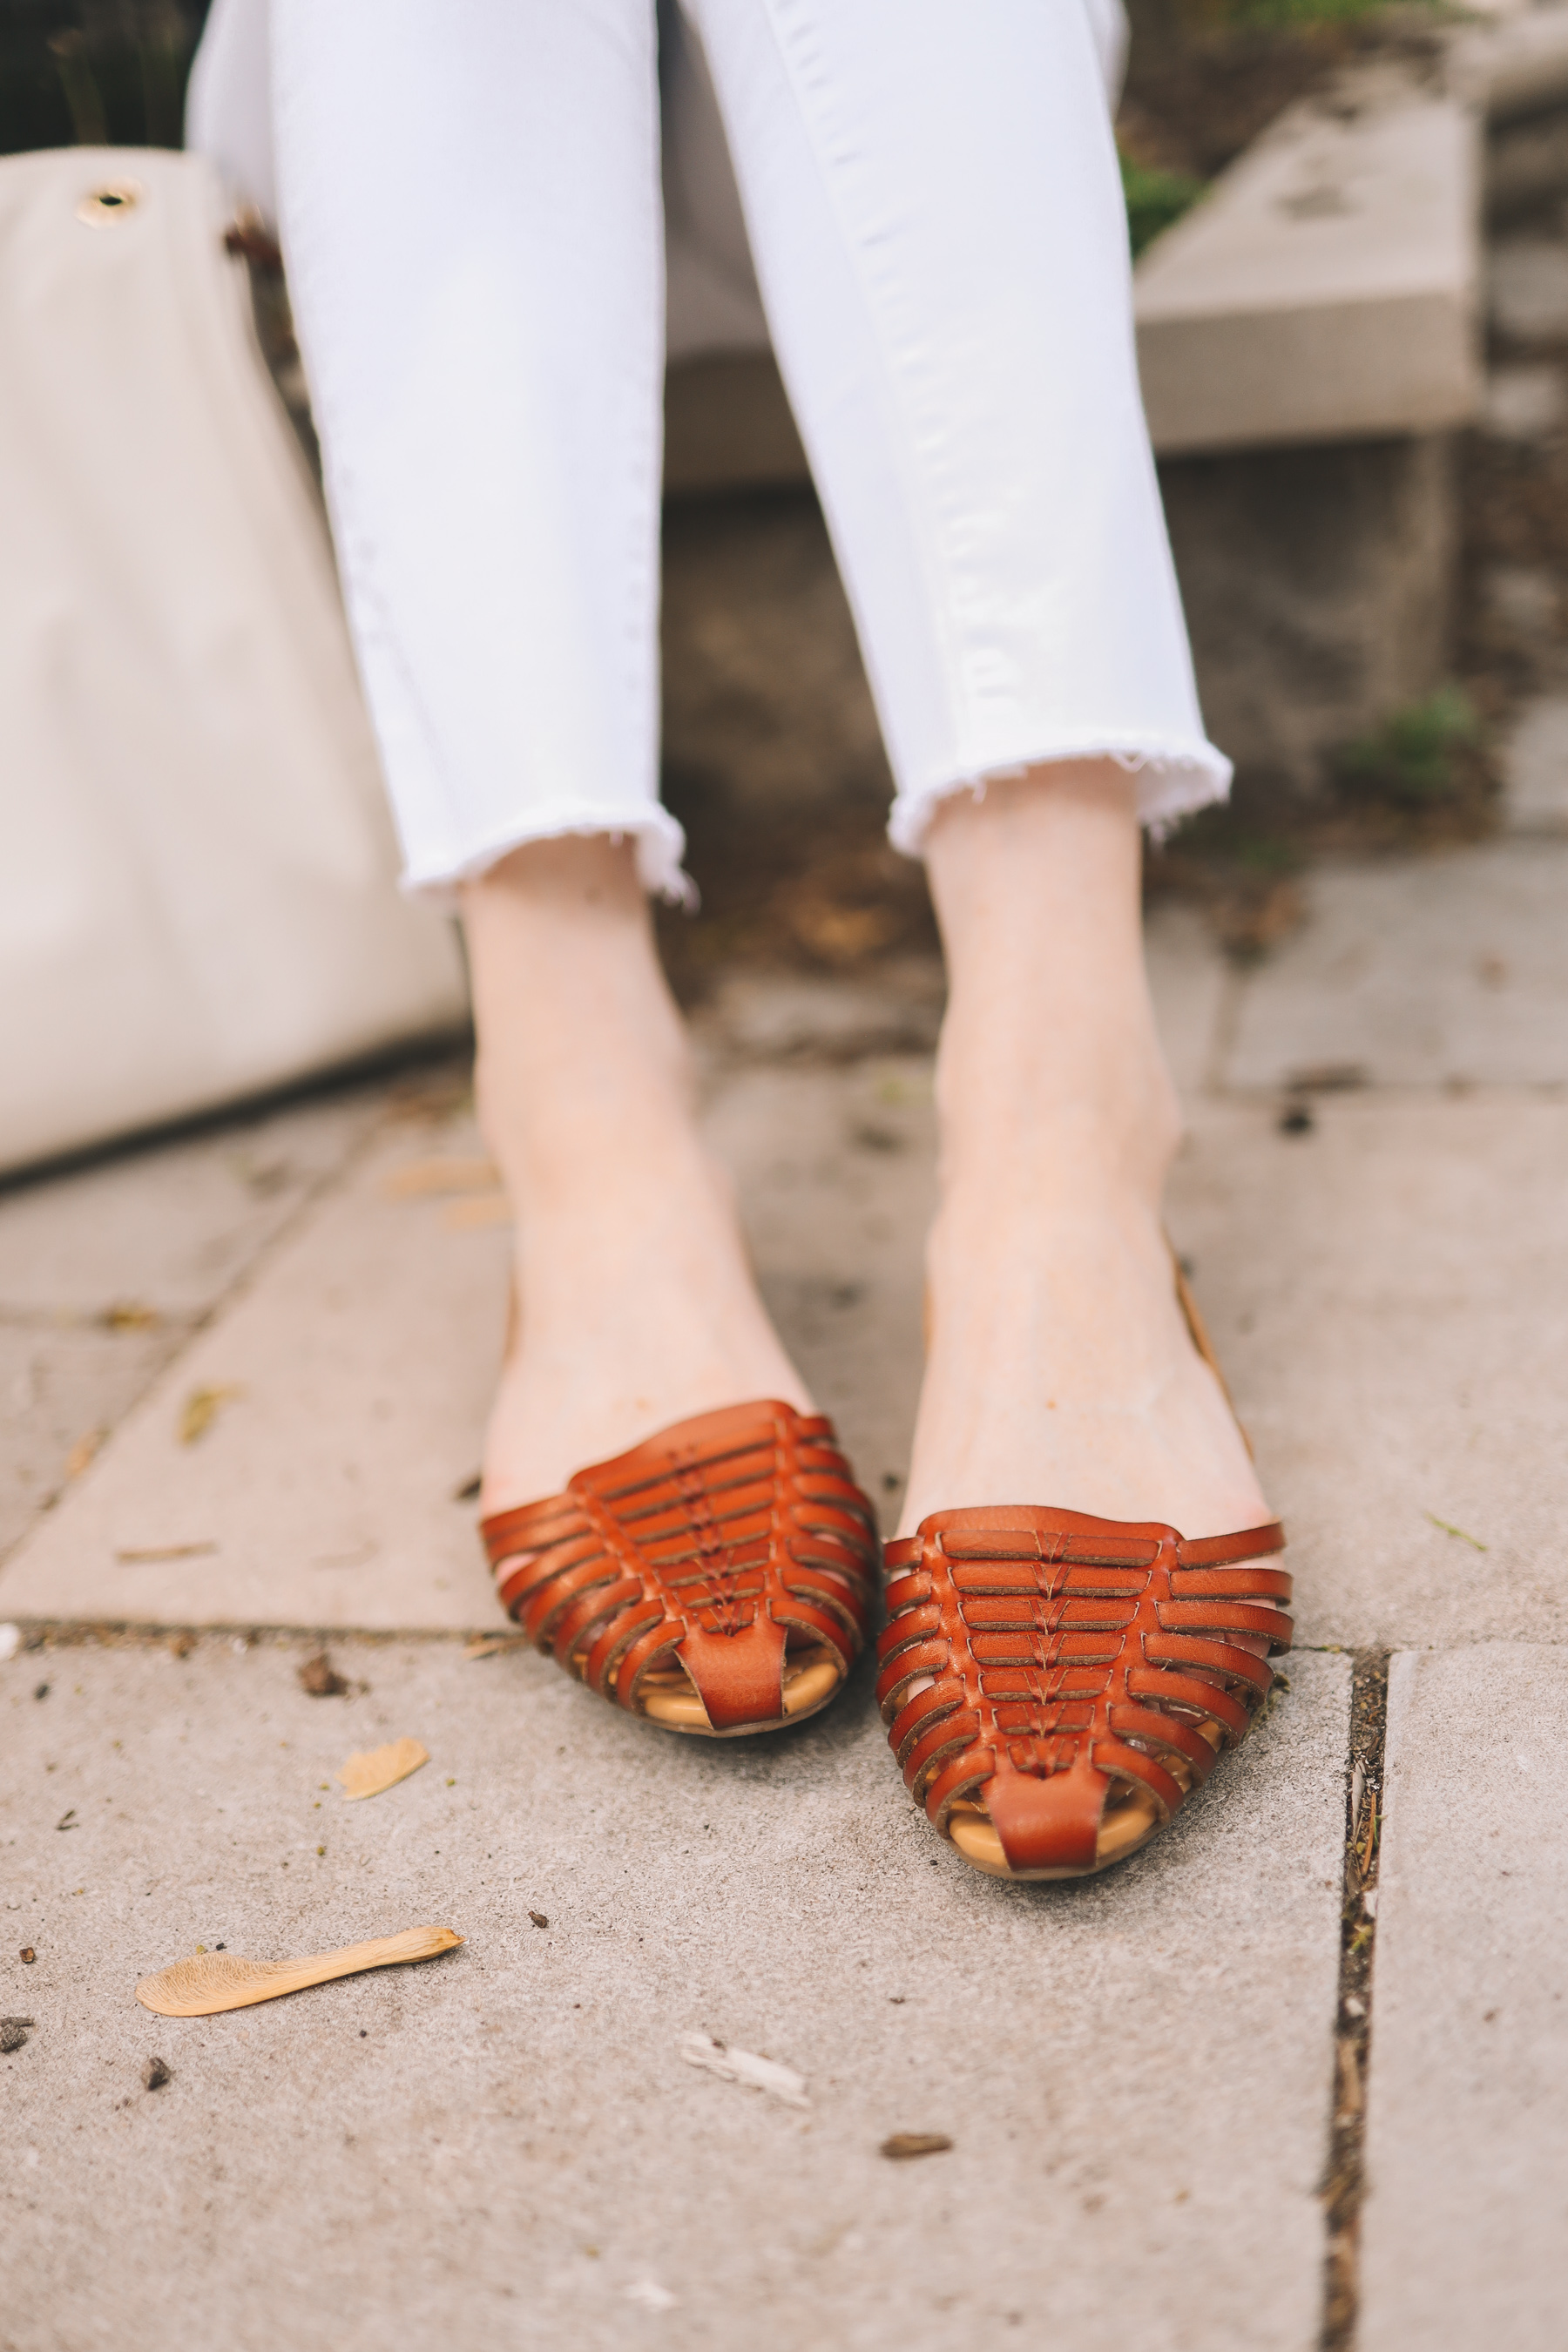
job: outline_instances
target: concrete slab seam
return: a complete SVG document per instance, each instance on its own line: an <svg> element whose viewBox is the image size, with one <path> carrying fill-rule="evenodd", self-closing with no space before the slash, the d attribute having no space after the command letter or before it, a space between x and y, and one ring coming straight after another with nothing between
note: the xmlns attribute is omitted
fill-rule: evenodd
<svg viewBox="0 0 1568 2352"><path fill-rule="evenodd" d="M1353 2352L1360 2302L1361 2211L1365 2191L1366 2094L1372 2032L1378 1875L1388 1698L1389 1652L1363 1649L1354 1653L1346 1780L1345 1847L1332 2102L1321 2191L1325 2220L1324 2297L1320 2352Z"/></svg>

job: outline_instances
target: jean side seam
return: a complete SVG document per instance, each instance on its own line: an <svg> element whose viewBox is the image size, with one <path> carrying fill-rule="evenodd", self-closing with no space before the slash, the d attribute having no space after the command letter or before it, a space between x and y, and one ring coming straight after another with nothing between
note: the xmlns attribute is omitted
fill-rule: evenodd
<svg viewBox="0 0 1568 2352"><path fill-rule="evenodd" d="M761 0L775 50L850 271L864 300L869 339L879 361L889 405L900 425L898 470L907 484L923 479L927 469L920 460L917 434L910 430L901 394L907 383L907 373L888 345L881 317L880 298L864 266L861 237L852 234L837 200L833 172L814 132L813 120L790 49L790 38L779 25L776 0ZM971 733L968 688L963 685L955 641L956 621L946 560L931 541L921 497L906 493L906 505L925 572L933 583L930 606L938 622L939 646L952 710L963 718L964 734ZM879 697L890 709L893 698Z"/></svg>

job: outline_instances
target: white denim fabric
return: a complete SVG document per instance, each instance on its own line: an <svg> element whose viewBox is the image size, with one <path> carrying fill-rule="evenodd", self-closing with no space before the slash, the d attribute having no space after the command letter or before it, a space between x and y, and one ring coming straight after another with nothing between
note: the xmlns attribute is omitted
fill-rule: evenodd
<svg viewBox="0 0 1568 2352"><path fill-rule="evenodd" d="M659 31L654 0L217 0L193 87L191 135L265 206L275 196L352 626L413 887L450 884L531 838L602 830L635 836L647 885L679 896L682 832L658 802L658 592L668 191L672 331L681 352L773 341L847 585L897 785L890 838L914 855L941 797L1042 761L1105 754L1137 774L1142 817L1156 827L1226 792L1230 764L1205 740L1137 384L1125 220L1106 96L1123 47L1117 0L700 0L664 23L662 174ZM258 62L270 55L271 140Z"/></svg>

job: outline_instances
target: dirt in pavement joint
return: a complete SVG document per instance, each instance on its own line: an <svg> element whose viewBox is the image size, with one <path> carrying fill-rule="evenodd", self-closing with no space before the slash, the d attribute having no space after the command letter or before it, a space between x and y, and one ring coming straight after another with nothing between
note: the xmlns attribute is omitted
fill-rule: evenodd
<svg viewBox="0 0 1568 2352"><path fill-rule="evenodd" d="M1388 1652L1354 1652L1346 1812L1334 2072L1328 2155L1321 2188L1327 2237L1321 2352L1352 2352L1359 2308L1360 2221L1364 2186L1366 2100L1372 2032L1376 1896L1382 1835Z"/></svg>

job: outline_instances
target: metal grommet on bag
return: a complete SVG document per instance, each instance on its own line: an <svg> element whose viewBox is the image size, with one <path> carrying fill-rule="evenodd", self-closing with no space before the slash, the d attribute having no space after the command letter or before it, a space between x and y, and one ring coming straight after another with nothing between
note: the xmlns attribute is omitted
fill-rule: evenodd
<svg viewBox="0 0 1568 2352"><path fill-rule="evenodd" d="M145 193L141 184L133 180L126 179L104 183L84 194L75 209L78 220L93 226L107 226L121 221L141 205Z"/></svg>

